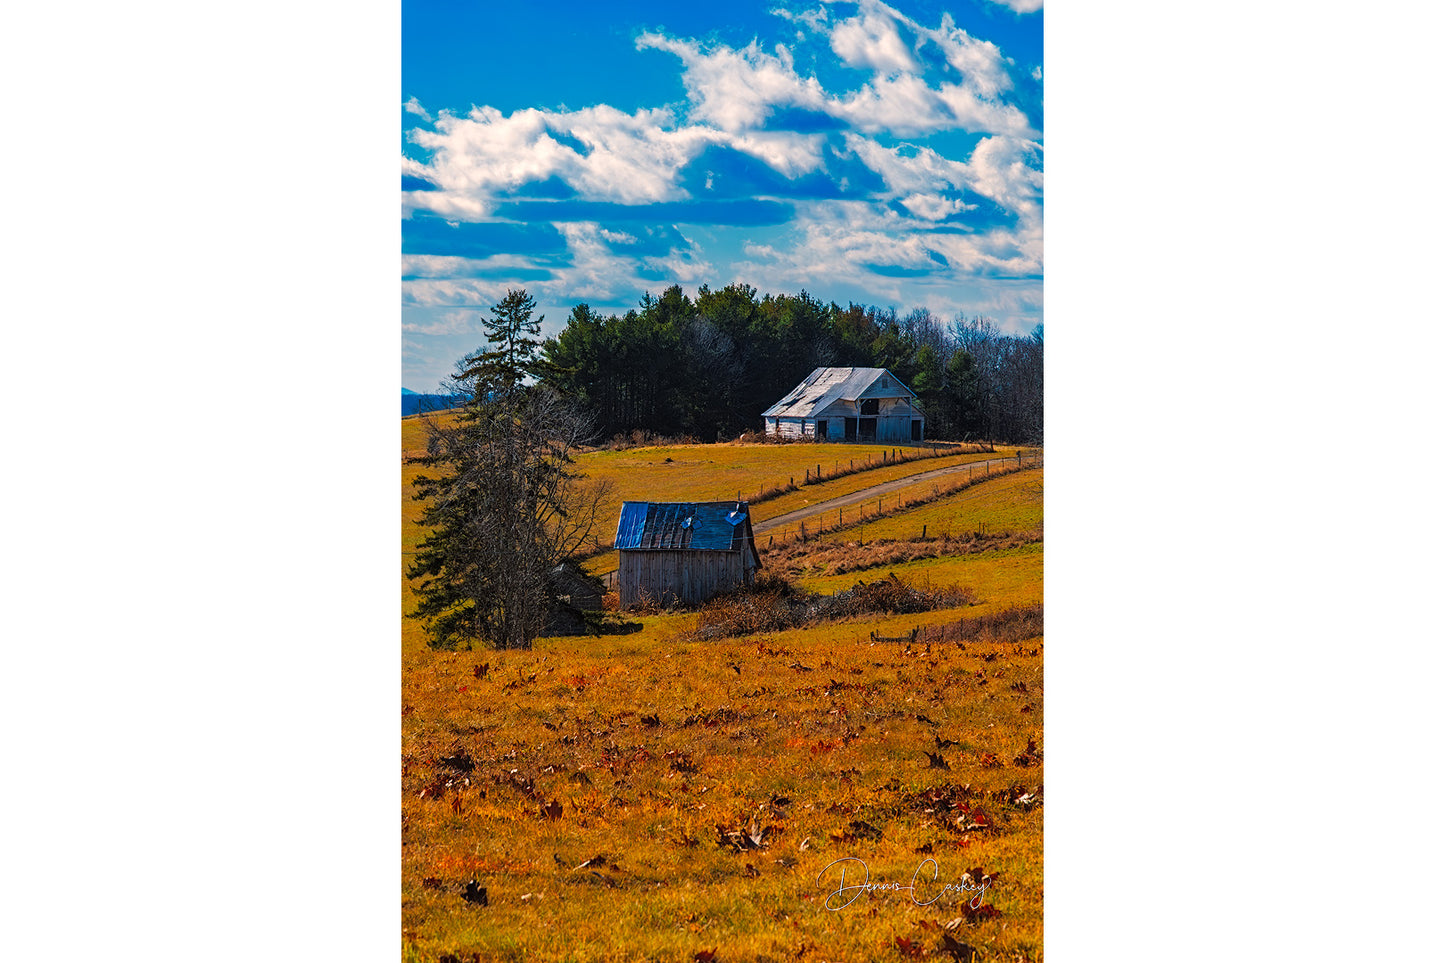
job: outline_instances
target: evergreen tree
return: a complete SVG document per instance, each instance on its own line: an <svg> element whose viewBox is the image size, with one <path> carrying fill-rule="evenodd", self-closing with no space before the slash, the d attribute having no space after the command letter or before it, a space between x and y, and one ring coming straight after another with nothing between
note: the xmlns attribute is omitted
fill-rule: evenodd
<svg viewBox="0 0 1445 963"><path fill-rule="evenodd" d="M538 353L541 343L537 338L543 317L531 320L536 301L521 289L510 289L504 299L490 309L493 317L490 321L483 317L481 321L488 342L495 347L488 350L481 350L464 360L460 369L453 377L465 391L476 387L486 392L511 396L518 390L527 376L535 373L538 366Z"/></svg>
<svg viewBox="0 0 1445 963"><path fill-rule="evenodd" d="M603 488L584 488L571 468L571 453L586 437L589 422L548 386L527 387L523 380L537 368L537 323L530 320L534 302L524 291L511 291L482 323L490 345L461 360L453 380L468 400L453 419L428 421L428 452L413 462L437 471L416 478L416 498L426 503L421 522L429 530L406 574L418 581L418 605L412 616L425 621L432 646L446 649L488 640L498 648L528 648L543 626L548 606L548 572L585 542L602 499Z"/></svg>

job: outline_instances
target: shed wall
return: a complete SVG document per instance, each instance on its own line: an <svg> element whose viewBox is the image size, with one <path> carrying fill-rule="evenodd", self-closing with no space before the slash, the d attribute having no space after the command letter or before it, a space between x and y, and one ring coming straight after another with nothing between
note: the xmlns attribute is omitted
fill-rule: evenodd
<svg viewBox="0 0 1445 963"><path fill-rule="evenodd" d="M651 598L665 605L675 601L685 604L699 604L719 594L751 581L752 567L750 555L746 551L624 550L619 552L618 592L620 605L625 608L639 602L645 592Z"/></svg>

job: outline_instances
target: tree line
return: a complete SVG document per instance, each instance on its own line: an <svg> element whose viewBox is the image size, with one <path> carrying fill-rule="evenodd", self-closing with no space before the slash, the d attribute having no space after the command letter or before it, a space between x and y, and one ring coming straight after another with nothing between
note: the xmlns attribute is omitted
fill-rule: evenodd
<svg viewBox="0 0 1445 963"><path fill-rule="evenodd" d="M990 318L959 316L947 324L923 307L901 316L891 307L825 304L807 294L761 296L748 284L735 283L715 291L704 285L692 300L676 284L624 314L603 316L584 303L576 305L559 335L542 343L538 378L591 413L602 438L640 428L664 435L688 434L703 441L723 440L762 427L760 414L797 385L815 366L886 367L915 391L926 416L928 438L1039 443L1043 432L1043 328L1023 337L1003 333Z"/></svg>

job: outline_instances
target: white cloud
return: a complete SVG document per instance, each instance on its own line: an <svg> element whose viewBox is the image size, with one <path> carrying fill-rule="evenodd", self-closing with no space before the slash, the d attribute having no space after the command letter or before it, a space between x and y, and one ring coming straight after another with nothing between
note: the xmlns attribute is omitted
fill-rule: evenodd
<svg viewBox="0 0 1445 963"><path fill-rule="evenodd" d="M802 12L790 11L784 8L776 8L769 11L769 13L794 23L802 24L815 32L820 31L829 18L826 9L821 6L816 9Z"/></svg>
<svg viewBox="0 0 1445 963"><path fill-rule="evenodd" d="M1043 9L1044 0L988 0L998 5L1005 6L1019 14L1024 14L1036 12Z"/></svg>
<svg viewBox="0 0 1445 963"><path fill-rule="evenodd" d="M631 204L673 200L684 196L675 183L677 171L706 146L721 139L721 134L699 127L675 127L671 112L663 108L625 113L605 104L574 112L558 113L525 108L506 116L493 107L476 107L463 119L442 111L435 123L435 130L413 129L409 139L433 155L426 165L414 161L410 172L434 182L441 190L413 196L409 202L415 207L474 220L492 213L497 195L557 176L571 185L586 199ZM573 149L572 140L580 144L583 150Z"/></svg>
<svg viewBox="0 0 1445 963"><path fill-rule="evenodd" d="M538 266L534 260L514 254L498 254L483 258L472 258L456 256L404 254L402 258L402 276L418 278L445 277L473 274L479 271L535 270Z"/></svg>
<svg viewBox="0 0 1445 963"><path fill-rule="evenodd" d="M962 85L978 97L994 98L1012 88L1012 81L1006 68L1008 62L998 47L991 42L972 37L964 30L955 26L950 15L945 13L938 28L934 31L916 25L918 32L940 47L950 65L962 75Z"/></svg>
<svg viewBox="0 0 1445 963"><path fill-rule="evenodd" d="M904 136L955 128L1025 137L1032 133L1024 112L1000 99L1012 86L1006 60L996 45L970 36L945 13L937 29L924 27L878 0L863 0L858 15L836 24L829 34L831 48L849 65L873 69L876 77L856 90L828 94L815 77L801 77L796 71L791 52L782 44L770 55L754 41L741 50L718 44L705 52L699 43L646 32L635 41L638 48L671 52L682 60L691 120L735 135L760 127L777 108L794 107L826 113L869 133L887 132ZM899 34L900 25L917 37L915 48L929 42L937 46L959 77L931 86ZM793 159L762 158L790 177L801 169ZM789 19L822 24L823 11L815 15L788 15Z"/></svg>
<svg viewBox="0 0 1445 963"><path fill-rule="evenodd" d="M487 306L497 303L505 294L508 288L517 286L515 282L473 279L438 278L406 281L402 283L402 305L423 306Z"/></svg>
<svg viewBox="0 0 1445 963"><path fill-rule="evenodd" d="M975 209L977 205L969 205L959 199L944 198L933 194L911 194L901 200L901 204L917 217L932 221L937 221L957 213L962 213L968 210Z"/></svg>
<svg viewBox="0 0 1445 963"><path fill-rule="evenodd" d="M868 166L879 174L893 192L913 194L968 190L988 198L1025 221L1040 217L1039 197L1042 189L1042 172L1028 163L1041 149L1036 142L1000 137L986 137L980 140L967 162L950 161L929 148L904 147L888 148L860 135L849 134L846 142ZM915 213L924 216L915 206L909 206Z"/></svg>
<svg viewBox="0 0 1445 963"><path fill-rule="evenodd" d="M795 71L790 51L780 43L774 54L764 53L755 40L739 51L721 44L705 54L695 41L673 39L657 33L644 33L635 41L638 49L652 48L672 53L682 60L684 67L683 81L692 105L690 118L733 133L761 125L775 106L796 106L821 110L825 100L821 86L815 78L802 79Z"/></svg>
<svg viewBox="0 0 1445 963"><path fill-rule="evenodd" d="M756 40L739 48L646 32L635 41L638 49L662 50L679 58L686 105L623 112L606 104L573 111L473 109L463 117L440 111L435 119L412 97L404 109L431 124L408 133L426 160L403 159L403 172L435 184L438 190L403 193L405 210L426 210L455 221L484 221L518 190L555 177L585 200L634 205L689 199L680 176L712 144L755 157L789 179L832 167L830 154L851 165L855 157L883 179L879 196L845 201L789 197L797 216L787 228L757 235L744 228L724 228L743 249L740 260L716 264L691 240L667 253L641 245L632 229L586 221L558 222L570 263L546 262L552 278L525 282L541 304L631 305L640 292L673 283L745 281L766 291L866 286L869 296L918 303L920 291L955 291L966 277L1036 276L1042 263L1041 145L1023 110L1010 100L1015 66L996 45L968 34L942 13L936 27L925 27L878 0L861 0L853 17L833 20L829 8L772 12L805 30L813 52L870 71L845 89L825 89L816 76L802 76L787 45L766 49ZM478 279L542 265L523 257L499 255L483 259L410 256L404 259L406 305L459 308L467 318L501 298L516 281ZM983 135L967 158L954 159L925 146L881 144L875 134L920 138L942 130ZM771 119L792 108L833 117L846 128L840 133L767 128ZM943 219L969 220L985 198L1016 216L1005 225L963 232L938 228ZM406 329L418 334L449 333L462 321L427 315ZM1007 316L1036 318L1039 307L1017 293ZM874 265L921 272L919 277L895 278L877 274ZM706 171L699 194L712 190L714 173ZM667 281L645 280L640 273L663 273ZM1038 282L1031 280L1015 282L1031 292Z"/></svg>
<svg viewBox="0 0 1445 963"><path fill-rule="evenodd" d="M755 131L733 136L727 139L728 146L756 157L786 176L791 178L817 169L822 163L822 149L826 141L822 134L801 134L789 131Z"/></svg>
<svg viewBox="0 0 1445 963"><path fill-rule="evenodd" d="M967 165L967 187L993 200L1007 210L1015 212L1027 219L1037 218L1040 214L1039 198L1043 181L1042 171L1027 163L1027 159L1037 155L1041 148L1037 143L1006 138L983 138L976 147Z"/></svg>
<svg viewBox="0 0 1445 963"><path fill-rule="evenodd" d="M838 23L830 34L830 47L850 66L871 68L881 74L886 74L916 71L917 67L899 35L896 25L900 19L896 11L874 0L861 0L858 15Z"/></svg>
<svg viewBox="0 0 1445 963"><path fill-rule="evenodd" d="M460 309L446 312L440 317L428 323L403 322L402 327L403 332L432 336L446 336L463 334L479 329L479 313L474 310Z"/></svg>
<svg viewBox="0 0 1445 963"><path fill-rule="evenodd" d="M880 175L891 190L897 194L926 191L961 190L968 183L969 171L967 164L945 158L932 149L909 146L885 147L870 139L854 134L847 134L846 143L864 163Z"/></svg>

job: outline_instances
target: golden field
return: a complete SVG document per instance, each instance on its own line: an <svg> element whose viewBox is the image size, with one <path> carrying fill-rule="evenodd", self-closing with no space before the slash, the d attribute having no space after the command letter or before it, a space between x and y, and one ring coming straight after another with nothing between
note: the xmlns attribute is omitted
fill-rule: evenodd
<svg viewBox="0 0 1445 963"><path fill-rule="evenodd" d="M950 547L938 557L837 575L823 562L798 580L804 588L828 593L892 573L916 584L965 585L975 604L914 615L881 615L725 641L697 641L695 612L640 616L635 634L538 640L531 652L440 652L429 649L415 620L403 621L402 948L405 960L865 960L922 958L1034 961L1042 958L1042 639L983 635L962 642L870 643L869 634L899 638L918 626L936 627L1042 601L1042 543L1030 542L990 552ZM616 478L625 498L704 500L770 486L823 460L823 448L858 459L861 445L693 445L586 454L578 462L583 471ZM930 531L1035 530L1041 522L1041 470L1000 478L841 534L863 557L879 539L916 538L926 513ZM907 887L922 865L915 892L875 888L835 911L843 866L853 887L865 863L872 882ZM847 481L857 490L885 472L925 471L942 463L926 459L807 487L803 495ZM403 468L403 551L411 551L419 534ZM462 896L471 879L488 892L486 906ZM420 448L419 436L404 424L403 448ZM404 610L412 607L410 587L402 580ZM983 894L963 889L988 876Z"/></svg>

